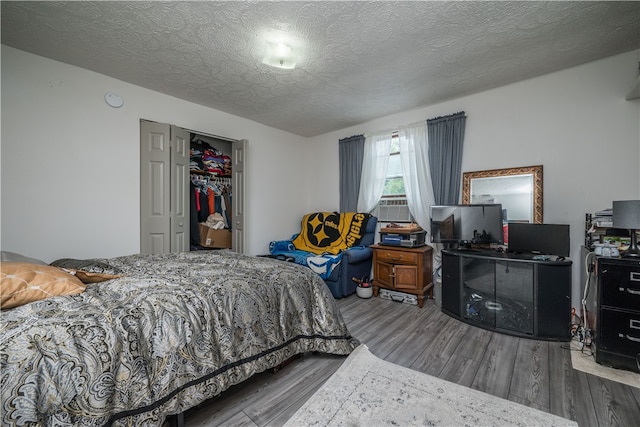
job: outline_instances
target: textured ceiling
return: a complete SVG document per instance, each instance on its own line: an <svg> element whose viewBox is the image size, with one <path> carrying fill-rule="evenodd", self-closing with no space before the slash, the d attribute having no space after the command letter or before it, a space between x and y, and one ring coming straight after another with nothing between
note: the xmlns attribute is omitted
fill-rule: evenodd
<svg viewBox="0 0 640 427"><path fill-rule="evenodd" d="M403 2L322 1L306 2L31 2L1 1L2 44L101 73L112 77L307 137L351 126L382 116L478 92L627 51L640 48L640 2L523 2L425 1ZM261 64L267 37L288 37L288 43L300 53L295 70L281 70Z"/></svg>

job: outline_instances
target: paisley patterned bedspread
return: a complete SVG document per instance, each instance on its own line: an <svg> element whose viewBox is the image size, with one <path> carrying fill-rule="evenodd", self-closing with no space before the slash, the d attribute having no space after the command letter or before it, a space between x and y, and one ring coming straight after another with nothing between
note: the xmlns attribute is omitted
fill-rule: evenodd
<svg viewBox="0 0 640 427"><path fill-rule="evenodd" d="M314 351L346 355L358 344L351 338L329 290L317 274L299 265L267 258L246 256L227 251L200 251L165 255L136 255L102 260L126 272L125 277L89 285L83 294L51 298L4 311L0 314L0 374L2 425L55 426L69 425L88 426L161 426L167 415L179 413L219 394L226 389L299 353Z"/></svg>

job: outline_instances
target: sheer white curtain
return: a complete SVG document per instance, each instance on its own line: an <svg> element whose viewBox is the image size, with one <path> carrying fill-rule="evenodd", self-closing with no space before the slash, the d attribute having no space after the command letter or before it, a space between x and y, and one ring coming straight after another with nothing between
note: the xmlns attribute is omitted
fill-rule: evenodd
<svg viewBox="0 0 640 427"><path fill-rule="evenodd" d="M369 212L375 208L383 193L390 153L392 131L383 131L368 135L370 134L365 135L365 140L364 153L362 165L362 173L357 207L359 212Z"/></svg>
<svg viewBox="0 0 640 427"><path fill-rule="evenodd" d="M431 178L428 154L427 122L401 127L398 132L401 162L406 195L409 208L416 222L425 230L429 230L430 225L429 208L435 201Z"/></svg>

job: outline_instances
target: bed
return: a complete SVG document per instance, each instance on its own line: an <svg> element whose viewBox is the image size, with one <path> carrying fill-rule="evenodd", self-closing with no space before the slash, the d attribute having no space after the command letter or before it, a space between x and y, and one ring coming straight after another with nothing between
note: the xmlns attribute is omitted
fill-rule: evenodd
<svg viewBox="0 0 640 427"><path fill-rule="evenodd" d="M251 257L228 251L200 251L162 255L137 255L95 260L121 273L101 283L88 283L82 293L48 298L2 311L0 329L0 374L2 425L33 426L81 425L86 426L161 426L167 417L195 406L258 373L277 366L295 355L307 352L318 352L347 355L358 345L349 333L333 298L323 280L310 270L298 265L264 257Z"/></svg>

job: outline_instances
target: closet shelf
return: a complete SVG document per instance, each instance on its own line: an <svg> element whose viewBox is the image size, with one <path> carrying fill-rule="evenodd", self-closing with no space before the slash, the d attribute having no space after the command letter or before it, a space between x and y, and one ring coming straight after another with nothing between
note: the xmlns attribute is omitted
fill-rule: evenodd
<svg viewBox="0 0 640 427"><path fill-rule="evenodd" d="M190 172L192 174L207 176L222 177L231 177L231 175L221 175L215 172L204 171L199 169L191 169Z"/></svg>

